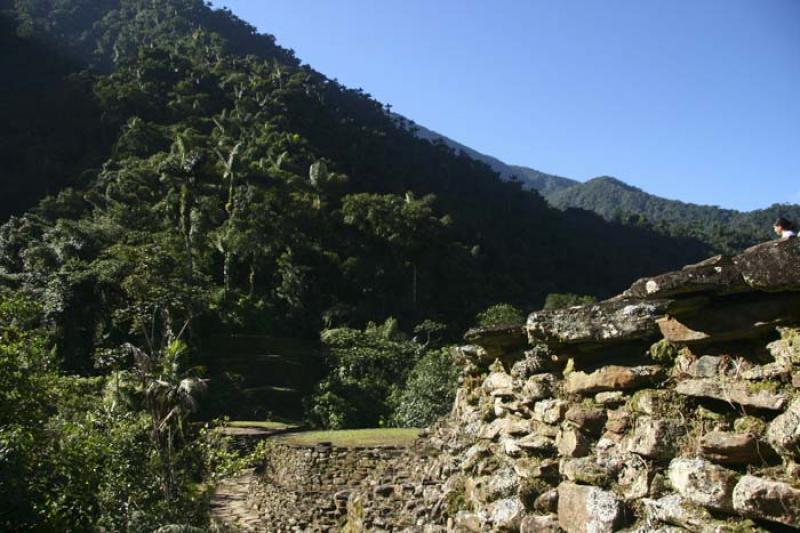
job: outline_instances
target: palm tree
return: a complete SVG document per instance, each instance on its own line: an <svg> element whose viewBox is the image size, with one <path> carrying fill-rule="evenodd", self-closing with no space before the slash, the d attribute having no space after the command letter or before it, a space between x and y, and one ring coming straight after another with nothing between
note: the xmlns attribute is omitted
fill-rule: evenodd
<svg viewBox="0 0 800 533"><path fill-rule="evenodd" d="M144 334L149 349L145 350L127 343L122 347L133 356L135 364L135 373L139 379L139 386L144 396L145 406L151 418L151 441L159 456L163 474L163 489L168 501L172 502L177 493L175 454L176 447L184 441L184 424L189 415L196 411L198 407L197 397L207 390L207 380L197 377L195 369L183 370L182 361L188 351L188 346L180 337L189 323L175 337L170 330L165 333L159 347L154 347L151 335Z"/></svg>

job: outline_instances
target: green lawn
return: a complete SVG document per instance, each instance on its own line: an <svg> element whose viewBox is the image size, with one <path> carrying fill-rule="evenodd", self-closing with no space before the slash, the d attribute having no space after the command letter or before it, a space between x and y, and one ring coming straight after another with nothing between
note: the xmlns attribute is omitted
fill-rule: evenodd
<svg viewBox="0 0 800 533"><path fill-rule="evenodd" d="M292 433L279 437L280 440L293 444L304 445L311 445L323 442L329 442L338 447L375 446L389 445L396 446L410 446L419 435L421 429L413 428L381 428L377 429L342 430L338 431L315 431Z"/></svg>
<svg viewBox="0 0 800 533"><path fill-rule="evenodd" d="M231 427L244 428L250 428L248 427L266 429L274 431L284 431L299 428L298 424L273 421L240 421L230 421L227 425Z"/></svg>

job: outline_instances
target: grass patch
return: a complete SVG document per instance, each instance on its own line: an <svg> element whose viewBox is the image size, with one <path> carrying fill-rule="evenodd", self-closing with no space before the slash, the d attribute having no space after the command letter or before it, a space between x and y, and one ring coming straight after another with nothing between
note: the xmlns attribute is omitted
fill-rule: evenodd
<svg viewBox="0 0 800 533"><path fill-rule="evenodd" d="M298 428L298 424L273 421L240 421L231 421L226 424L230 427L243 428L255 428L266 429L274 431L285 431Z"/></svg>
<svg viewBox="0 0 800 533"><path fill-rule="evenodd" d="M342 430L336 431L313 431L288 434L280 437L280 441L298 445L313 445L323 442L329 442L338 447L375 446L410 446L419 435L421 429L413 428L380 428L376 429Z"/></svg>

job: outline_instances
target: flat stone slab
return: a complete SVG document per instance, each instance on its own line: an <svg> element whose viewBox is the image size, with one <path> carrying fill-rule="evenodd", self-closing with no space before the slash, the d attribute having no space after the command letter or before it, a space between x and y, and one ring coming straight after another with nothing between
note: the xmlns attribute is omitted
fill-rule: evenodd
<svg viewBox="0 0 800 533"><path fill-rule="evenodd" d="M683 297L700 294L715 294L720 295L753 291L779 292L784 291L800 291L800 239L795 238L786 240L766 242L752 247L733 257L725 256L715 256L697 264L687 266L680 270L638 280L620 296L624 298L654 299Z"/></svg>
<svg viewBox="0 0 800 533"><path fill-rule="evenodd" d="M696 312L676 317L669 316L657 319L657 323L662 335L670 342L682 344L695 344L711 342L721 342L759 337L765 333L774 331L775 327L800 320L800 293L786 293L782 294L769 294L737 296L730 300L721 300Z"/></svg>
<svg viewBox="0 0 800 533"><path fill-rule="evenodd" d="M524 324L510 324L504 325L475 328L468 330L464 336L465 340L469 343L479 345L492 355L497 356L507 353L523 349L527 344L527 339Z"/></svg>
<svg viewBox="0 0 800 533"><path fill-rule="evenodd" d="M696 264L687 266L680 270L638 280L627 290L623 293L624 297L641 299L668 298L703 293L737 292L749 289L731 256L718 255Z"/></svg>
<svg viewBox="0 0 800 533"><path fill-rule="evenodd" d="M526 327L531 342L542 342L552 345L565 345L594 344L632 340L647 339L657 333L656 319L664 314L668 308L670 302L657 300L650 301L634 300L609 300L604 302L561 309L537 311L529 315Z"/></svg>
<svg viewBox="0 0 800 533"><path fill-rule="evenodd" d="M734 403L746 407L771 410L781 410L787 401L786 395L772 392L746 381L742 381L707 378L700 379L689 379L678 383L675 390L680 394L693 397L708 398Z"/></svg>
<svg viewBox="0 0 800 533"><path fill-rule="evenodd" d="M570 373L565 379L565 389L567 393L587 395L605 391L625 390L639 388L649 385L656 381L662 376L663 370L660 365L650 365L630 367L614 365L608 365L589 374L579 371Z"/></svg>

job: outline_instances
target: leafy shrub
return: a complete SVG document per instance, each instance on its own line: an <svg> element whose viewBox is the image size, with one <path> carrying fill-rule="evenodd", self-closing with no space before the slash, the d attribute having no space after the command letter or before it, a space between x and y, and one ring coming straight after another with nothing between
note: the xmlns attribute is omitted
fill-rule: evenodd
<svg viewBox="0 0 800 533"><path fill-rule="evenodd" d="M404 427L423 427L431 424L439 417L446 414L450 409L454 400L457 383L458 370L448 348L427 351L419 360L409 374L405 387L395 395L394 400L396 405L392 417L392 423L397 426Z"/></svg>
<svg viewBox="0 0 800 533"><path fill-rule="evenodd" d="M320 338L329 350L331 371L320 383L312 399L309 416L314 424L333 429L371 427L386 424L391 415L390 396L405 382L409 369L413 367L421 352L421 347L398 330L396 321L390 318L382 325L371 323L363 330L341 328L324 330Z"/></svg>
<svg viewBox="0 0 800 533"><path fill-rule="evenodd" d="M486 327L522 323L526 320L523 311L509 304L496 304L479 313L476 318L477 324L482 327Z"/></svg>

